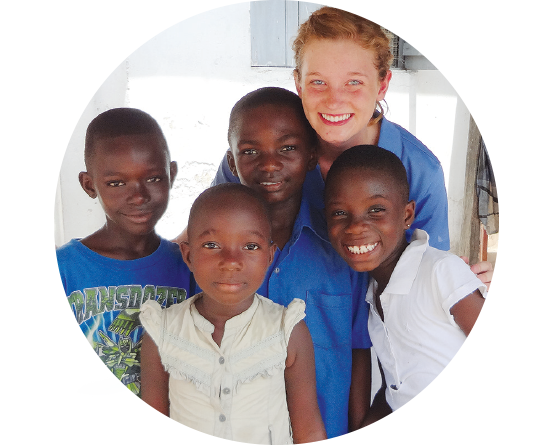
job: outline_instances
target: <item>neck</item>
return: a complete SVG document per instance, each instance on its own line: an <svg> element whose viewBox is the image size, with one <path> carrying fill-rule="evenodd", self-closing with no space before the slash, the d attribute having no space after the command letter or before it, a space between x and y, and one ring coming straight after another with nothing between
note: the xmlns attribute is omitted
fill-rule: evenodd
<svg viewBox="0 0 553 445"><path fill-rule="evenodd" d="M153 231L146 235L133 235L126 232L118 232L111 229L107 223L100 230L85 238L81 242L87 247L99 254L111 258L121 260L132 260L142 258L152 254L159 247L160 241L160 237Z"/></svg>
<svg viewBox="0 0 553 445"><path fill-rule="evenodd" d="M368 125L365 129L346 141L338 142L331 142L325 141L318 137L319 142L318 155L318 163L324 180L332 164L341 153L350 148L357 145L377 145L379 141L381 121L377 122L377 123Z"/></svg>
<svg viewBox="0 0 553 445"><path fill-rule="evenodd" d="M269 207L269 211L271 220L272 238L273 242L282 250L284 246L291 237L295 221L300 209L301 203L301 192L285 202L272 203Z"/></svg>

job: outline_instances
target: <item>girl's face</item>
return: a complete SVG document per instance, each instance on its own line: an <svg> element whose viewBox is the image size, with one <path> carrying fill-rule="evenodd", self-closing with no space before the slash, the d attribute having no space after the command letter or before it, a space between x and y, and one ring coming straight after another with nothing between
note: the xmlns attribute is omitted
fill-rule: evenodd
<svg viewBox="0 0 553 445"><path fill-rule="evenodd" d="M228 313L244 311L251 303L251 298L263 282L266 271L272 262L275 247L270 240L270 223L258 204L253 206L251 200L243 203L244 196L229 197L223 195L225 202L218 205L206 205L197 213L198 222L194 227L190 227L188 244L181 243L181 252L186 263L194 274L197 283L209 298L212 304L225 309Z"/></svg>
<svg viewBox="0 0 553 445"><path fill-rule="evenodd" d="M321 139L330 144L351 146L368 143L368 126L376 106L376 102L383 99L387 90L391 76L390 70L384 79L380 80L375 66L373 50L365 49L353 40L343 39L336 40L326 39L314 39L305 46L300 80L296 77L296 86L298 93L302 99L304 110L309 121Z"/></svg>
<svg viewBox="0 0 553 445"><path fill-rule="evenodd" d="M243 111L237 123L236 128L231 137L231 150L228 157L231 171L240 178L241 183L259 192L267 202L271 204L284 202L296 199L301 200L302 188L306 173L314 168L316 164L315 148L311 146L308 133L303 122L298 119L294 110L287 106L267 104Z"/></svg>
<svg viewBox="0 0 553 445"><path fill-rule="evenodd" d="M415 201L405 204L397 187L387 173L363 169L355 169L342 172L337 178L328 193L325 209L330 240L334 248L355 271L374 271L373 275L378 281L377 270L391 272L406 245L405 231L413 221Z"/></svg>

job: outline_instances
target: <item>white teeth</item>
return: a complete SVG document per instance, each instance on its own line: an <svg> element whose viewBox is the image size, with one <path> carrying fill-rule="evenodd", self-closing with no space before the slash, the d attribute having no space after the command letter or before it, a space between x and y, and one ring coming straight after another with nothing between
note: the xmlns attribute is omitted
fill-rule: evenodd
<svg viewBox="0 0 553 445"><path fill-rule="evenodd" d="M352 114L333 115L326 114L322 113L322 115L325 119L330 121L333 122L337 122L349 119L351 115Z"/></svg>
<svg viewBox="0 0 553 445"><path fill-rule="evenodd" d="M366 253L372 251L376 247L378 243L374 243L376 244L372 244L357 246L347 246L347 249L352 253L357 254L361 254Z"/></svg>
<svg viewBox="0 0 553 445"><path fill-rule="evenodd" d="M259 184L266 186L275 185L280 183L278 182L262 182Z"/></svg>

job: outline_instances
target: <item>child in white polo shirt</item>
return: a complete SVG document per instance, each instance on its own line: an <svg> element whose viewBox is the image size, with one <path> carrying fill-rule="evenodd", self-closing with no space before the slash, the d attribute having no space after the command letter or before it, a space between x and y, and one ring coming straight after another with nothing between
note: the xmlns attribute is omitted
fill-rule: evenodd
<svg viewBox="0 0 553 445"><path fill-rule="evenodd" d="M403 405L421 391L443 370L459 349L475 323L484 302L486 288L460 257L428 246L429 235L422 230L415 230L409 243L404 235L415 217L415 201L409 201L409 187L404 166L393 153L375 146L362 145L346 150L335 160L327 176L325 193L326 215L330 239L333 246L354 270L370 272L371 278L366 300L370 305L368 329L385 381L385 407L355 407L359 412L350 414L357 422L356 427L368 425Z"/></svg>

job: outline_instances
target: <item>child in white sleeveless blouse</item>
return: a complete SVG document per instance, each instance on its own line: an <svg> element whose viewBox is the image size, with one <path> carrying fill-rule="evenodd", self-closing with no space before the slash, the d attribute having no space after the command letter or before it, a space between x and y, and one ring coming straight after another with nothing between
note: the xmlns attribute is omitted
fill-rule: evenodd
<svg viewBox="0 0 553 445"><path fill-rule="evenodd" d="M223 184L207 190L200 195L191 208L188 229L188 242L180 244L183 257L203 292L171 308L163 310L154 302L144 305L140 317L146 331L142 348L142 398L157 410L186 425L214 436L250 443L302 443L325 439L326 435L316 398L314 354L311 338L305 322L305 303L297 298L286 308L258 295L256 291L263 282L267 268L271 265L275 248L271 240L271 226L265 202L251 188L238 184Z"/></svg>

